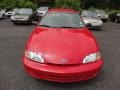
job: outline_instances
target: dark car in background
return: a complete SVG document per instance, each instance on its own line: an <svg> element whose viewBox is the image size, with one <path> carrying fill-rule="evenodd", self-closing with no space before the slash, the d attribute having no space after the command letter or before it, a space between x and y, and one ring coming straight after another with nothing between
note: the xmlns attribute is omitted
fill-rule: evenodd
<svg viewBox="0 0 120 90"><path fill-rule="evenodd" d="M30 8L23 8L19 9L19 10L15 15L11 16L11 20L14 24L23 23L30 23L28 24L32 23L32 18L33 10Z"/></svg>
<svg viewBox="0 0 120 90"><path fill-rule="evenodd" d="M117 23L120 23L120 12L115 12L111 14L110 13L109 18L110 20Z"/></svg>

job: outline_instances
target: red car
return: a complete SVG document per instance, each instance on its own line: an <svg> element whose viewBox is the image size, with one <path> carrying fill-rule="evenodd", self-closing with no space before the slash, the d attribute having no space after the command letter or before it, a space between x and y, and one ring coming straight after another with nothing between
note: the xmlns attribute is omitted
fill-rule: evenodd
<svg viewBox="0 0 120 90"><path fill-rule="evenodd" d="M95 77L99 72L102 66L103 62L102 58L101 57L99 48L95 38L85 25L82 20L77 11L76 11L69 9L52 9L48 11L48 12L42 19L37 26L30 37L26 45L25 55L24 56L23 61L26 71L32 76L40 79L52 81L61 82L74 82L78 81L91 79Z"/></svg>

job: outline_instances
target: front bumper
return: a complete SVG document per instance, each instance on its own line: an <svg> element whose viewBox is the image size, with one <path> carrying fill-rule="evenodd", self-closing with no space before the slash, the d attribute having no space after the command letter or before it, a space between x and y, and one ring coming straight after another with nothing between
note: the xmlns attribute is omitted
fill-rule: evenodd
<svg viewBox="0 0 120 90"><path fill-rule="evenodd" d="M16 23L31 23L31 20L11 20L11 22Z"/></svg>
<svg viewBox="0 0 120 90"><path fill-rule="evenodd" d="M109 19L107 18L101 18L102 21L105 22Z"/></svg>
<svg viewBox="0 0 120 90"><path fill-rule="evenodd" d="M91 24L91 26L87 28L98 30L101 30L103 27L102 23L101 25L99 25Z"/></svg>
<svg viewBox="0 0 120 90"><path fill-rule="evenodd" d="M93 63L88 64L84 64L72 66L61 66L42 64L32 61L26 58L23 59L25 60L23 60L26 71L32 76L40 79L52 81L61 82L73 82L85 80L91 79L95 77L98 73L100 70L102 66L103 62L102 60L97 61Z"/></svg>
<svg viewBox="0 0 120 90"><path fill-rule="evenodd" d="M93 26L89 27L89 29L101 30L103 27L101 26Z"/></svg>

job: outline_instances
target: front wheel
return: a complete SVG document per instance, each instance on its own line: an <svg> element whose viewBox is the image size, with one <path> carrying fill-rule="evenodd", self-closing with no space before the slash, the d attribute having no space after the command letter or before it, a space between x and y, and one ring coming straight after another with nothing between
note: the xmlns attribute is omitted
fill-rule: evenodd
<svg viewBox="0 0 120 90"><path fill-rule="evenodd" d="M15 23L13 22L14 25L18 25L18 23Z"/></svg>
<svg viewBox="0 0 120 90"><path fill-rule="evenodd" d="M106 19L103 21L107 23L108 20Z"/></svg>

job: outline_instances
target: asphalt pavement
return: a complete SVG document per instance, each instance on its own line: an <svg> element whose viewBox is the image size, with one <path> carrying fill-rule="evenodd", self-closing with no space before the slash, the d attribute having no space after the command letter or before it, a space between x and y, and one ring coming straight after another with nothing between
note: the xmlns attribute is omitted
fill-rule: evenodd
<svg viewBox="0 0 120 90"><path fill-rule="evenodd" d="M120 90L120 24L113 23L111 22L105 23L103 27L104 29L100 31L91 30L95 36L96 37L101 49L101 52L104 59L104 65L101 71L97 77L91 80L74 83L58 83L41 80L34 78L26 74L22 62L22 55L23 57L25 43L30 34L33 30L35 26L36 25L18 25L16 26L11 23L9 19L5 19L7 20L0 20L0 90Z"/></svg>

